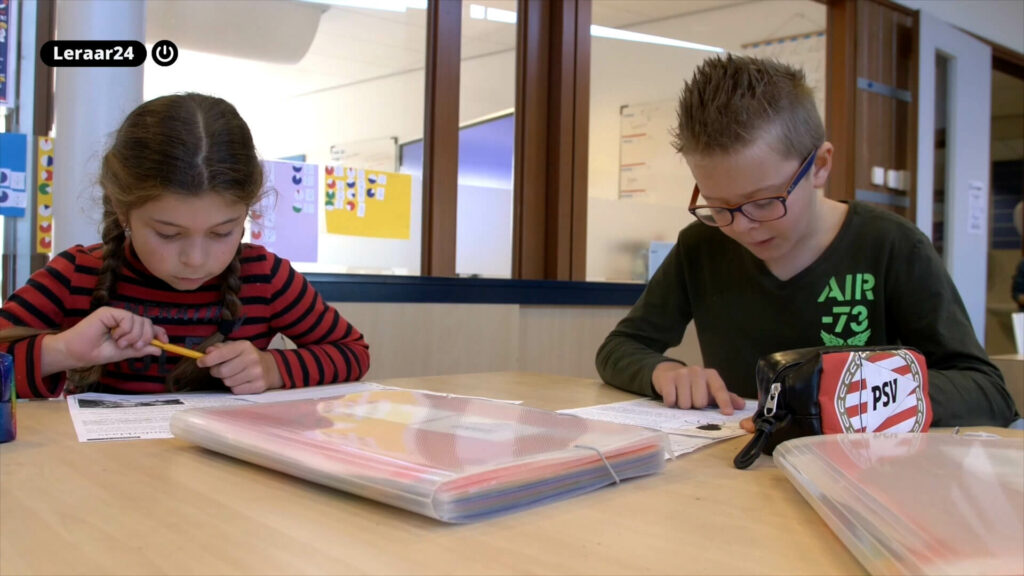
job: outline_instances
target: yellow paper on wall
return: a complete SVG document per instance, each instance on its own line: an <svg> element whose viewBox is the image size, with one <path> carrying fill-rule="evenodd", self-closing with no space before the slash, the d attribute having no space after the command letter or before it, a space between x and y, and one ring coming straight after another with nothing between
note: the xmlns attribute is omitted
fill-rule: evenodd
<svg viewBox="0 0 1024 576"><path fill-rule="evenodd" d="M325 209L326 227L329 234L396 239L409 239L411 222L411 175L349 167L338 165L326 167L325 188Z"/></svg>
<svg viewBox="0 0 1024 576"><path fill-rule="evenodd" d="M37 190L36 203L37 211L36 240L36 253L51 253L53 249L52 235L53 231L53 195L54 145L53 138L47 137L37 137Z"/></svg>

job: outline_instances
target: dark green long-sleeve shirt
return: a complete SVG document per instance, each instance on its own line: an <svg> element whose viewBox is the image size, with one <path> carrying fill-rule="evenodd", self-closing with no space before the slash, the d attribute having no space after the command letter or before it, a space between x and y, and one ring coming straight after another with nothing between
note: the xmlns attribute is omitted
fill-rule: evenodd
<svg viewBox="0 0 1024 576"><path fill-rule="evenodd" d="M789 280L778 280L758 258L718 229L695 222L681 231L677 242L629 314L612 331L597 352L597 368L602 378L611 385L639 394L657 396L650 380L656 364L668 360L663 351L680 343L689 321L694 320L705 367L717 369L729 389L743 397L757 398L754 368L759 357L777 351L821 345L905 345L919 349L927 359L934 426L992 425L1007 426L1018 415L998 369L987 358L974 333L961 298L930 241L908 221L891 213L854 201L837 236L816 261Z"/></svg>

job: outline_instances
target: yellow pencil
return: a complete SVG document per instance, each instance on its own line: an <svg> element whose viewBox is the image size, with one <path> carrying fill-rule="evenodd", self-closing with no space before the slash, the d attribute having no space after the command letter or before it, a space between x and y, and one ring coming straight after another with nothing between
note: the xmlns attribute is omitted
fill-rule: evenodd
<svg viewBox="0 0 1024 576"><path fill-rule="evenodd" d="M152 339L151 344L168 352L195 359L203 358L204 354L200 352L190 349L167 343L164 343L156 339Z"/></svg>

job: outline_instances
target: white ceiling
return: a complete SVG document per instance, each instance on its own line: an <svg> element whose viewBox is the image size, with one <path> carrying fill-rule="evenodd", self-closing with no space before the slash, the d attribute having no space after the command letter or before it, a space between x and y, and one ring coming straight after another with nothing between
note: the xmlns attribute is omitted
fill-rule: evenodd
<svg viewBox="0 0 1024 576"><path fill-rule="evenodd" d="M592 21L596 24L612 27L627 27L680 16L724 8L730 5L744 3L745 0L684 0L680 1L652 0L596 0L593 4Z"/></svg>

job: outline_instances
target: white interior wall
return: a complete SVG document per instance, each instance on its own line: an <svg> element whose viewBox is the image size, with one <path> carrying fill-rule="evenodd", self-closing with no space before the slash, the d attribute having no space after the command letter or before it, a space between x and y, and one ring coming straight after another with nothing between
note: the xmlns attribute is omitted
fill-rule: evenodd
<svg viewBox="0 0 1024 576"><path fill-rule="evenodd" d="M973 0L969 1L935 0L894 0L898 3L916 10L922 10L948 23L1011 49L1024 54L1024 0Z"/></svg>
<svg viewBox="0 0 1024 576"><path fill-rule="evenodd" d="M496 113L513 109L515 104L515 52L511 50L471 59L463 60L461 68L460 91L460 123L465 124ZM419 129L422 133L422 122Z"/></svg>

